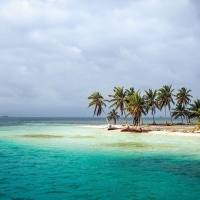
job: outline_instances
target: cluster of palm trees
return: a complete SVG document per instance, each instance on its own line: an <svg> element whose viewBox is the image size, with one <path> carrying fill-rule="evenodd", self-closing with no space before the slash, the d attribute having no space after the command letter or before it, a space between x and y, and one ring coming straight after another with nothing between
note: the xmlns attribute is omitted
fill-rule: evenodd
<svg viewBox="0 0 200 200"><path fill-rule="evenodd" d="M94 106L94 115L100 116L103 111L106 118L108 125L110 120L114 119L114 125L120 117L117 112L118 108L120 110L121 114L124 118L125 123L127 126L127 118L130 114L132 116L134 125L140 125L142 117L147 115L150 110L153 118L153 124L156 124L155 119L155 114L157 109L160 110L164 109L164 115L166 125L167 123L167 119L166 115L167 109L169 110L171 121L173 124L172 118L176 119L180 117L183 124L183 118L185 118L188 124L191 118L195 118L198 117L198 109L200 109L200 100L198 99L191 104L191 100L192 96L190 94L191 90L184 88L179 89L177 94L173 94L174 90L171 85L165 85L158 90L154 90L150 89L147 92L145 89L145 95L141 95L141 91L135 91L133 87L125 90L124 87L114 87L113 94L108 96L112 99L108 100L104 99L102 95L98 92L94 92L93 94L88 97L88 99L92 100L87 107ZM106 107L106 102L111 103L110 108L114 108L107 116L103 108ZM174 96L176 101L176 105L174 109L171 106L175 104L174 100Z"/></svg>

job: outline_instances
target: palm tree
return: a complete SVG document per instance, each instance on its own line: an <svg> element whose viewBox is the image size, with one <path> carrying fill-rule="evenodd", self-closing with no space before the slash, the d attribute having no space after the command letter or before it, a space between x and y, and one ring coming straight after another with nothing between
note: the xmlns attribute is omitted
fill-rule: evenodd
<svg viewBox="0 0 200 200"><path fill-rule="evenodd" d="M158 108L158 104L156 100L157 94L157 90L154 91L150 89L149 90L144 92L146 92L146 95L144 96L146 103L148 107L148 111L150 109L152 113L153 117L153 124L157 124L155 122L155 120L154 116L156 112L156 108Z"/></svg>
<svg viewBox="0 0 200 200"><path fill-rule="evenodd" d="M108 120L105 112L103 108L103 106L106 107L105 101L108 101L104 99L102 95L98 92L95 92L89 96L88 99L89 99L93 100L89 103L88 108L92 106L95 106L94 110L94 114L93 116L95 115L100 116L102 112L104 113L106 120L109 126L109 122Z"/></svg>
<svg viewBox="0 0 200 200"><path fill-rule="evenodd" d="M134 88L132 87L129 88L131 89L126 89L125 93L126 91L126 95L125 104L129 101L128 98L130 96L134 94L135 92ZM127 116L131 114L128 108L126 107L127 112L128 112L126 116L127 117L129 117ZM134 122L134 117L133 120ZM133 116L132 115L132 117L133 117Z"/></svg>
<svg viewBox="0 0 200 200"><path fill-rule="evenodd" d="M171 108L171 104L169 103L173 103L174 105L173 97L172 99L173 94L172 93L174 90L175 89L171 90L171 85L167 86L169 85L165 85L160 89L158 91L158 95L156 100L158 103L160 109L162 109L164 106L164 111L165 121L167 125L166 113L166 109L167 105L170 112L171 122L172 124Z"/></svg>
<svg viewBox="0 0 200 200"><path fill-rule="evenodd" d="M196 125L193 130L193 132L196 131L200 130L200 107L196 112L195 110L195 114L197 117L196 118L198 121Z"/></svg>
<svg viewBox="0 0 200 200"><path fill-rule="evenodd" d="M189 117L193 118L197 118L199 116L195 114L197 113L196 112L200 109L200 99L197 99L195 102L195 99L193 104L190 104L190 109L189 107L190 113Z"/></svg>
<svg viewBox="0 0 200 200"><path fill-rule="evenodd" d="M112 111L111 110L109 114L108 112L108 119L109 121L112 120L114 121L114 125L116 125L116 121L121 117L116 113L118 113L114 108Z"/></svg>
<svg viewBox="0 0 200 200"><path fill-rule="evenodd" d="M147 108L144 97L140 95L140 92L135 92L134 94L127 97L128 101L127 103L126 101L127 108L132 116L134 117L134 121L136 126L139 125L140 127L140 122L142 114L146 115L147 111Z"/></svg>
<svg viewBox="0 0 200 200"><path fill-rule="evenodd" d="M198 110L193 112L194 113L192 113L194 117L195 115L195 119L199 121L197 122L200 122L200 107Z"/></svg>
<svg viewBox="0 0 200 200"><path fill-rule="evenodd" d="M192 96L188 93L192 91L190 90L188 90L184 87L182 87L182 88L177 91L179 91L176 95L176 97L177 103L182 105L186 107L187 110L187 106L191 101L190 97L191 98ZM187 124L188 122L188 117L186 114Z"/></svg>
<svg viewBox="0 0 200 200"><path fill-rule="evenodd" d="M127 117L125 111L126 93L126 91L124 91L124 87L114 87L114 93L113 95L109 95L107 96L114 98L112 99L108 102L113 102L113 103L110 107L110 108L114 106L115 106L115 110L117 110L119 108L121 112L122 117L124 114L124 119L127 126L127 122L126 117Z"/></svg>
<svg viewBox="0 0 200 200"><path fill-rule="evenodd" d="M126 96L129 96L134 94L135 92L134 88L132 87L129 88L131 89L126 89Z"/></svg>
<svg viewBox="0 0 200 200"><path fill-rule="evenodd" d="M179 104L176 105L176 108L172 109L173 110L172 114L172 118L173 117L176 119L180 117L181 117L182 123L183 125L183 116L185 118L187 115L187 111L184 105L183 105L179 103Z"/></svg>

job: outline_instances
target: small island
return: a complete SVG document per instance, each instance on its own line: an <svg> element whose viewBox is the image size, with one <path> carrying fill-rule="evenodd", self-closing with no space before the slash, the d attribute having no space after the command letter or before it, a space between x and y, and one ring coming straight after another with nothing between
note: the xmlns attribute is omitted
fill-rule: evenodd
<svg viewBox="0 0 200 200"><path fill-rule="evenodd" d="M161 89L155 90L150 89L146 91L144 95L141 94L140 90L136 91L132 86L130 89L124 89L124 87L114 87L113 94L107 96L111 98L110 100L105 99L99 92L95 92L87 98L92 101L89 103L88 108L94 105L94 116L100 116L103 112L106 120L107 125L103 126L95 126L95 128L105 128L109 130L117 130L123 132L144 133L148 133L182 135L196 135L200 136L199 132L200 128L200 99L194 100L192 104L191 101L192 95L190 95L191 90L189 90L184 87L178 90L178 92L174 95L174 89L172 89L172 85L164 85ZM163 118L164 120L162 124L161 123L157 124L155 118L156 110L164 110L164 117L160 116L161 120ZM152 115L152 124L143 124L143 117L147 115L150 112ZM117 125L117 121L120 117L118 114L117 110L119 110L124 120L124 125ZM102 107L106 107L107 102L111 104L108 108L114 108L107 115ZM168 108L170 115L170 122L167 121L166 113ZM128 116L132 118L132 124L127 124L127 118ZM181 119L181 123L174 123L172 119ZM112 119L114 123L113 125L109 124Z"/></svg>

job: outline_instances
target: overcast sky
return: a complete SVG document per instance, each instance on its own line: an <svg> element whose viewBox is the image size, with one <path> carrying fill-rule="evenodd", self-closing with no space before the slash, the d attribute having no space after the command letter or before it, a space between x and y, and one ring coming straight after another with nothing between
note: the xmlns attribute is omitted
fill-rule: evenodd
<svg viewBox="0 0 200 200"><path fill-rule="evenodd" d="M88 103L87 97L93 92L98 91L106 98L113 93L114 86L123 86L127 88L133 87L137 90L159 89L164 85L172 85L176 93L179 88L184 87L191 90L195 100L200 98L200 0L194 0L104 0L1 0L0 5L0 116L6 115L13 116L27 116L31 117L42 116L52 117L93 116L93 108L87 109Z"/></svg>

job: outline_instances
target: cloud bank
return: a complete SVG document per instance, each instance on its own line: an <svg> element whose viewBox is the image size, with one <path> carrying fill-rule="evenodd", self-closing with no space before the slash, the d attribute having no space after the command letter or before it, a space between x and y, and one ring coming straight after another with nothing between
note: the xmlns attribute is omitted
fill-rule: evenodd
<svg viewBox="0 0 200 200"><path fill-rule="evenodd" d="M0 115L21 116L92 116L93 109L87 110L88 101L87 97L95 91L99 91L105 98L112 92L114 86L133 87L137 90L158 89L165 85L172 85L176 92L181 87L191 88L194 99L200 98L199 88L200 66L200 3L196 0L181 0L171 1L149 0L126 0L122 1L116 0L105 1L79 0L17 0L3 0L0 5L0 31L1 35L0 40Z"/></svg>

